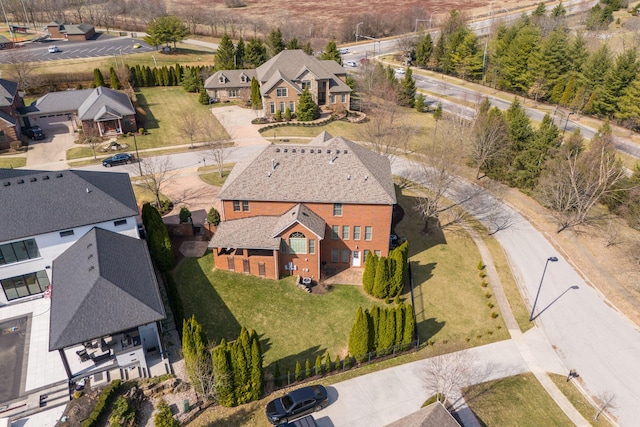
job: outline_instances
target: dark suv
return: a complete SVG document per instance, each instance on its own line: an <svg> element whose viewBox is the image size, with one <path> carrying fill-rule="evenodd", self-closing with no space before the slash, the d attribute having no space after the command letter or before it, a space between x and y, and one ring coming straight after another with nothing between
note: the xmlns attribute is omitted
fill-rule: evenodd
<svg viewBox="0 0 640 427"><path fill-rule="evenodd" d="M23 134L33 140L40 140L45 139L45 135L42 130L39 126L30 126L32 127L23 128Z"/></svg>
<svg viewBox="0 0 640 427"><path fill-rule="evenodd" d="M287 394L268 403L266 409L266 414L270 423L274 425L283 424L293 419L299 418L314 411L319 411L328 405L328 396L325 387L321 385L313 385L294 390Z"/></svg>
<svg viewBox="0 0 640 427"><path fill-rule="evenodd" d="M106 167L110 167L115 165L126 164L132 163L134 160L134 156L128 153L119 153L109 158L102 160L102 165Z"/></svg>

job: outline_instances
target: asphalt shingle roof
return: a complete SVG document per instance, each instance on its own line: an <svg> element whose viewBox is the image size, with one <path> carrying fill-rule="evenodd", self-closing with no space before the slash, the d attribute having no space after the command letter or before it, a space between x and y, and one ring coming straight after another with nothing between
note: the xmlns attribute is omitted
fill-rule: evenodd
<svg viewBox="0 0 640 427"><path fill-rule="evenodd" d="M0 204L2 211L0 218L0 242L12 240L40 234L134 216L138 214L138 208L128 174L72 170L62 171L46 171L15 169L0 169Z"/></svg>
<svg viewBox="0 0 640 427"><path fill-rule="evenodd" d="M256 76L256 69L244 69L242 70L224 70L218 71L208 78L205 81L204 87L208 89L216 89L233 88L244 87L251 88L251 79ZM241 82L241 76L244 74L247 78L245 82ZM223 84L219 82L221 76L225 77Z"/></svg>
<svg viewBox="0 0 640 427"><path fill-rule="evenodd" d="M12 81L0 78L0 107L4 107L11 106L17 93L18 87L17 82Z"/></svg>
<svg viewBox="0 0 640 427"><path fill-rule="evenodd" d="M275 201L365 204L396 204L395 192L389 159L382 156L341 137L330 138L329 134L323 133L306 145L268 145L251 159L237 163L219 193L217 198L224 200Z"/></svg>
<svg viewBox="0 0 640 427"><path fill-rule="evenodd" d="M295 223L300 223L320 238L324 239L325 227L325 221L303 204L297 204L280 216L258 216L226 221L219 224L214 235L209 243L208 248L237 248L279 250L281 240L280 235Z"/></svg>
<svg viewBox="0 0 640 427"><path fill-rule="evenodd" d="M153 267L144 241L95 227L82 237L53 262L51 316L49 350L53 351L164 319L165 313Z"/></svg>
<svg viewBox="0 0 640 427"><path fill-rule="evenodd" d="M90 24L82 23L81 24L75 25L66 25L65 28L67 34L70 35L83 35L94 29L94 26Z"/></svg>
<svg viewBox="0 0 640 427"><path fill-rule="evenodd" d="M68 112L77 112L80 120L97 120L104 111L103 108L108 107L112 112L116 112L121 115L135 115L135 110L126 93L103 87L92 89L75 90L55 92L51 92L41 97L22 111L28 114L56 114Z"/></svg>
<svg viewBox="0 0 640 427"><path fill-rule="evenodd" d="M415 427L460 427L460 424L456 420L440 402L436 402L421 409L386 426L387 427L404 427L408 426Z"/></svg>

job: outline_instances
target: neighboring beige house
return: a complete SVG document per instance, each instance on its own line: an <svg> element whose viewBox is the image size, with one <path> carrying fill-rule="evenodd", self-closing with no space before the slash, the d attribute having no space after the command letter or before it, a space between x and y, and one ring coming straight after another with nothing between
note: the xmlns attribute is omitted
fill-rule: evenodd
<svg viewBox="0 0 640 427"><path fill-rule="evenodd" d="M284 50L256 69L232 70L219 70L205 81L205 88L209 96L215 100L224 102L235 99L249 100L251 95L251 83L253 76L259 81L264 111L267 116L275 115L278 110L283 114L288 107L294 113L297 107L299 97L305 88L309 89L315 102L320 106L349 109L351 88L345 83L347 74L344 68L335 61L331 60L320 60L300 50Z"/></svg>

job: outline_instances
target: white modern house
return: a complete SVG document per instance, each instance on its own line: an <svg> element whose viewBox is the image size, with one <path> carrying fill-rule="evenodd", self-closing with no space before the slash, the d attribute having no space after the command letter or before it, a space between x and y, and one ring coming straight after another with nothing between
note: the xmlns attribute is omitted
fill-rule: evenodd
<svg viewBox="0 0 640 427"><path fill-rule="evenodd" d="M94 384L120 378L148 377L166 373L170 370L160 333L160 321L166 317L155 274L145 241L139 239L136 220L138 209L128 174L84 171L49 171L0 169L0 286L0 358L10 374L0 382L0 417L22 414L69 401L69 383L88 377Z"/></svg>

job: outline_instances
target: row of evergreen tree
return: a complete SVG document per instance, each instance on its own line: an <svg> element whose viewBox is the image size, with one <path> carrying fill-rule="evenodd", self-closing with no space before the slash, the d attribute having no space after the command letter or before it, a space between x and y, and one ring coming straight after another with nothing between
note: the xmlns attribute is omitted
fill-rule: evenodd
<svg viewBox="0 0 640 427"><path fill-rule="evenodd" d="M390 251L388 257L378 257L375 253L369 252L365 261L365 266L363 274L363 287L366 293L380 299L395 297L401 294L408 274L408 241L406 241L398 247Z"/></svg>
<svg viewBox="0 0 640 427"><path fill-rule="evenodd" d="M184 320L182 335L182 348L186 369L192 384L199 394L210 399L216 397L220 405L229 407L249 402L261 398L264 380L262 351L257 333L253 330L250 332L243 326L237 339L233 342L226 342L223 338L218 346L209 342L200 324L193 317Z"/></svg>
<svg viewBox="0 0 640 427"><path fill-rule="evenodd" d="M541 3L532 16L524 16L512 24L502 23L483 47L458 10L454 10L442 27L441 35L434 44L430 34L420 37L412 54L416 65L474 81L485 80L498 88L529 96L537 100L558 104L585 113L611 118L632 127L638 127L640 96L640 58L635 48L631 47L615 56L605 42L594 52L589 52L584 34L580 32L572 33L565 22L566 11L559 4L548 17Z"/></svg>
<svg viewBox="0 0 640 427"><path fill-rule="evenodd" d="M369 353L374 352L378 356L390 354L394 348L402 350L407 349L413 340L414 336L415 323L413 305L401 303L392 308L375 306L370 310L363 310L359 307L350 333L348 346L350 354L360 362L368 359Z"/></svg>
<svg viewBox="0 0 640 427"><path fill-rule="evenodd" d="M158 210L149 203L145 203L142 208L142 220L145 228L149 250L152 259L161 271L165 272L171 269L175 266L176 262L171 241L166 227Z"/></svg>
<svg viewBox="0 0 640 427"><path fill-rule="evenodd" d="M304 366L298 361L296 361L293 377L289 368L286 371L286 376L282 376L278 361L275 365L274 380L276 386L287 385L294 381L298 382L302 380L329 373L336 370L347 369L351 366L351 357L347 355L343 362L337 354L335 360L331 360L330 354L327 352L324 356L316 355L315 363L313 367L309 358L306 359Z"/></svg>
<svg viewBox="0 0 640 427"><path fill-rule="evenodd" d="M262 395L264 376L262 351L257 333L253 330L249 333L246 328L242 327L238 339L233 342L226 342L223 338L213 351L213 367L216 377L216 390L218 394L218 400L221 405L229 407L260 399Z"/></svg>

